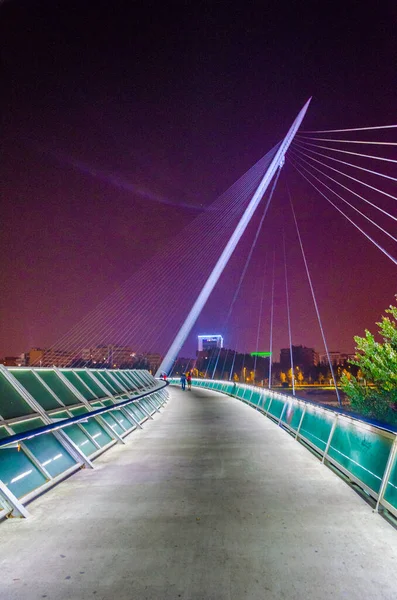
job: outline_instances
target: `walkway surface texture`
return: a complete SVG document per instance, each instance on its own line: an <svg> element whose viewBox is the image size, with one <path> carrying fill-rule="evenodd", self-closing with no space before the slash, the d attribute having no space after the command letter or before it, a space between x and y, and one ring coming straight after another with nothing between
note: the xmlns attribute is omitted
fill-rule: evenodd
<svg viewBox="0 0 397 600"><path fill-rule="evenodd" d="M164 409L140 431L129 436L126 447L117 446L95 461L96 470L83 470L30 504L32 519L0 522L0 597L9 600L46 598L50 600L71 599L229 600L314 599L397 599L397 531L371 508L359 495L300 444L269 420L239 401L205 390L185 391L171 390L171 399Z"/></svg>

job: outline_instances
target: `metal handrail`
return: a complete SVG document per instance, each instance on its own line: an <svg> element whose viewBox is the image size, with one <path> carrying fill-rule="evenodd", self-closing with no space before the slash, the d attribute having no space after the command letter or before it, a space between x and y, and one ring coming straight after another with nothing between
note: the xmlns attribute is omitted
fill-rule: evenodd
<svg viewBox="0 0 397 600"><path fill-rule="evenodd" d="M137 402L141 399L163 389L169 385L169 381L164 381L162 385L144 393L134 397L133 399L128 399L108 407L104 407L73 417L68 418L56 423L52 423L47 425L18 434L16 434L0 440L0 448L1 448L29 439L60 429L64 429L64 428L77 423L86 421L90 418L118 409L126 405Z"/></svg>

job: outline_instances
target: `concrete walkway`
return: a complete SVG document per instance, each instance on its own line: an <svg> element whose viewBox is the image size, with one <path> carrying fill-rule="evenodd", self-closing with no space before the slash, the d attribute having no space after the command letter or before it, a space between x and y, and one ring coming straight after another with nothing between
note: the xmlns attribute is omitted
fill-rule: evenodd
<svg viewBox="0 0 397 600"><path fill-rule="evenodd" d="M129 436L126 447L114 447L95 462L95 471L83 470L32 503L29 508L34 517L28 521L14 520L0 523L0 597L9 600L63 599L130 600L258 600L397 599L397 531L377 514L347 485L303 447L269 420L237 400L204 390L187 391L173 390L170 402L144 429Z"/></svg>

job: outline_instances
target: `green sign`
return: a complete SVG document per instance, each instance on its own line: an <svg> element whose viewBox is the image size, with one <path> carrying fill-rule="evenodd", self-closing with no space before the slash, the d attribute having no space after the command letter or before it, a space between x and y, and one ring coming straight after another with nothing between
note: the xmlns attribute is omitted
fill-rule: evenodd
<svg viewBox="0 0 397 600"><path fill-rule="evenodd" d="M270 352L253 352L249 354L252 356L265 357L270 357L272 353Z"/></svg>

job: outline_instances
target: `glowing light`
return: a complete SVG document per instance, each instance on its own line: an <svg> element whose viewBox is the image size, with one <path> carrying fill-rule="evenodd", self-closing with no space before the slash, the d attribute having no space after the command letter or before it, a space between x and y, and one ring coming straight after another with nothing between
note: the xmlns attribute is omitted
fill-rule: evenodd
<svg viewBox="0 0 397 600"><path fill-rule="evenodd" d="M31 469L27 471L26 471L19 475L13 478L10 482L11 484L16 482L31 474L33 470Z"/></svg>

